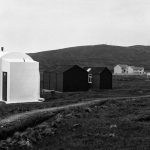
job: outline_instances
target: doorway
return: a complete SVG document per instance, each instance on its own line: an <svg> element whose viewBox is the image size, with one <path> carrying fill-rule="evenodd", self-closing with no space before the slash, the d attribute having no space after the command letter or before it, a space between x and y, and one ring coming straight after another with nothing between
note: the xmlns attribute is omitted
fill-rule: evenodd
<svg viewBox="0 0 150 150"><path fill-rule="evenodd" d="M3 77L2 80L3 78L2 84L3 82L2 93L2 97L4 101L7 101L7 72L3 72Z"/></svg>

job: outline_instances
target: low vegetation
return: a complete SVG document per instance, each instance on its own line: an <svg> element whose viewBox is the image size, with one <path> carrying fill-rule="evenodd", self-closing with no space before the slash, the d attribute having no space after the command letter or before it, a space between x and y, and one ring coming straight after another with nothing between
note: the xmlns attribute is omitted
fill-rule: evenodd
<svg viewBox="0 0 150 150"><path fill-rule="evenodd" d="M65 150L74 149L85 150L83 149L92 150L96 150L100 149L105 150L109 149L113 150L130 149L142 150L143 149L148 150L150 146L149 142L150 138L149 133L150 135L150 98L136 98L132 99L128 98L113 100L108 101L102 104L98 104L90 105L82 107L77 107L61 111L50 117L45 119L38 123L33 126L27 127L23 130L16 130L14 134L0 141L0 148L3 149L17 150L22 149L29 150L27 149L40 150L46 150L50 149L57 150ZM86 92L70 93L66 93L58 95L43 95L47 98L45 102L41 103L11 104L7 105L3 104L0 105L0 117L1 119L11 115L26 112L37 109L47 108L56 106L60 106L89 100L93 100L97 98L112 97L128 97L133 96L150 95L150 81L145 77L137 77L136 79L131 77L124 78L122 77L115 77L113 83L113 90L90 91Z"/></svg>
<svg viewBox="0 0 150 150"><path fill-rule="evenodd" d="M150 136L149 138L150 128L150 119L140 120L140 119L145 117L150 116L150 110L149 112L150 103L149 98L139 98L135 100L128 99L108 101L102 105L97 104L89 106L79 107L68 109L58 113L49 119L36 126L28 128L24 131L20 132L16 132L13 136L9 137L5 140L1 140L0 145L1 148L15 150L24 149L43 150L54 149L52 150L80 149L84 150L85 149L89 150L98 149L106 150L107 149L115 150L118 149L134 149L138 150L145 149L149 149L150 143L149 145Z"/></svg>

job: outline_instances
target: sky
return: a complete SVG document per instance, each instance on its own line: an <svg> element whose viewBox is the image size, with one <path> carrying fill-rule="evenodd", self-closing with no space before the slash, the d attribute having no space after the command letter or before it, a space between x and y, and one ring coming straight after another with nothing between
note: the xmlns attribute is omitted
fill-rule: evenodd
<svg viewBox="0 0 150 150"><path fill-rule="evenodd" d="M34 52L58 49L68 47L85 45L89 45L104 44L125 46L136 45L150 45L150 0L0 0L0 47L4 46L2 47L7 51Z"/></svg>

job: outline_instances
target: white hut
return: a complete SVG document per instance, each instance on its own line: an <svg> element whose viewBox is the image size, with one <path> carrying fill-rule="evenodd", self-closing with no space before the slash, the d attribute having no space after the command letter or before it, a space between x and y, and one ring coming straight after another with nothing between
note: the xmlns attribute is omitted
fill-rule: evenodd
<svg viewBox="0 0 150 150"><path fill-rule="evenodd" d="M18 52L5 52L1 51L0 54L0 101L4 101L7 103L16 103L29 102L33 102L38 101L38 100L40 97L40 84L39 67L39 63L35 61L29 56L26 54Z"/></svg>

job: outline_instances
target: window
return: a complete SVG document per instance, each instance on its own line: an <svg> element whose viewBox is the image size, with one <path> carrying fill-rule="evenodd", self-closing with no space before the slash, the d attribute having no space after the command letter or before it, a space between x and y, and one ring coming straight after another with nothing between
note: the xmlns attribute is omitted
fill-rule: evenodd
<svg viewBox="0 0 150 150"><path fill-rule="evenodd" d="M123 68L122 73L125 73L126 71L126 69L124 69Z"/></svg>
<svg viewBox="0 0 150 150"><path fill-rule="evenodd" d="M92 74L89 74L88 77L88 83L92 83Z"/></svg>

